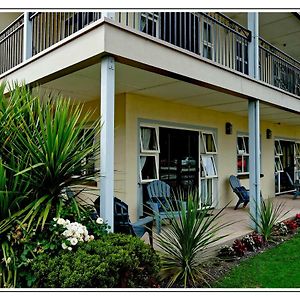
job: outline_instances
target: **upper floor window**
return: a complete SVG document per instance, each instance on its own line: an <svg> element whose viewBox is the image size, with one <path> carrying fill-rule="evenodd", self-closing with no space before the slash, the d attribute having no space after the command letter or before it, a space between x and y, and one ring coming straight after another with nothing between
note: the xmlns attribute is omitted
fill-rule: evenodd
<svg viewBox="0 0 300 300"><path fill-rule="evenodd" d="M236 42L236 70L245 74L247 74L249 73L248 66L248 44L242 39L237 37Z"/></svg>
<svg viewBox="0 0 300 300"><path fill-rule="evenodd" d="M203 48L202 55L205 57L209 59L213 59L213 51L212 32L212 25L209 23L205 21L203 23L203 34L202 32L203 40Z"/></svg>
<svg viewBox="0 0 300 300"><path fill-rule="evenodd" d="M148 12L150 13L142 13L140 19L140 30L143 32L155 37L158 37L158 13L152 13Z"/></svg>

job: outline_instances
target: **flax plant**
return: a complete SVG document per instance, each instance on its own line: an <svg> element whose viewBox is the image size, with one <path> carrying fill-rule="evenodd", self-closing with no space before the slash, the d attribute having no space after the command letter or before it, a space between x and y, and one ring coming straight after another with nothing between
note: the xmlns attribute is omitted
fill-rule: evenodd
<svg viewBox="0 0 300 300"><path fill-rule="evenodd" d="M285 211L284 207L284 203L273 204L275 202L271 199L267 199L269 200L264 200L261 202L261 206L259 212L259 217L258 219L250 213L250 217L258 229L258 233L260 233L263 237L265 242L267 243L271 241L272 241L272 234L274 227L289 211Z"/></svg>
<svg viewBox="0 0 300 300"><path fill-rule="evenodd" d="M100 120L92 121L92 111L83 113L83 106L76 104L62 97L55 97L41 98L33 95L27 87L15 85L10 89L9 93L5 94L7 84L1 84L0 89L0 245L0 287L15 287L17 272L15 262L14 250L8 240L9 233L16 224L25 224L28 231L33 229L43 231L46 224L54 217L59 217L63 206L74 205L79 209L85 209L77 203L73 197L67 198L64 193L67 188L91 182L99 175L98 171L91 172L91 166L96 160L100 145L93 142L94 138L100 131ZM84 137L82 132L87 127L91 128Z"/></svg>
<svg viewBox="0 0 300 300"><path fill-rule="evenodd" d="M224 208L217 212L210 213L208 208L199 209L199 196L197 190L190 190L187 194L181 191L177 192L175 196L175 202L166 199L167 205L162 205L170 221L168 228L163 228L161 234L157 236L158 245L161 250L161 260L162 266L161 271L161 275L163 279L167 280L167 287L177 286L190 287L196 287L199 281L206 281L205 271L202 266L205 251L210 245L226 236L219 234L221 229L229 225L229 223L220 223L219 219L223 212ZM180 199L186 199L186 205L184 205ZM179 217L175 215L174 211L179 211ZM171 207L171 209L167 209L166 206Z"/></svg>

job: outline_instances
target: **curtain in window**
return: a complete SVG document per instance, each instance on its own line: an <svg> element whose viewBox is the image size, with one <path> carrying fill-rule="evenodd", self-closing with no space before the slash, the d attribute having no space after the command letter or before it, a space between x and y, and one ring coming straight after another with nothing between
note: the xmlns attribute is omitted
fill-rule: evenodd
<svg viewBox="0 0 300 300"><path fill-rule="evenodd" d="M141 134L142 148L145 150L149 150L150 141L151 135L151 128L142 127L141 130ZM146 156L141 156L140 159L141 170L142 170L145 164L146 160Z"/></svg>

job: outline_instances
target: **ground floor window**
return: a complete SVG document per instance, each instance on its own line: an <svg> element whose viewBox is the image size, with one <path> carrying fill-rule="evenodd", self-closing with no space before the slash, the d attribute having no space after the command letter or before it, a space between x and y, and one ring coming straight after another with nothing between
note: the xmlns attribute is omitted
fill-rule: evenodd
<svg viewBox="0 0 300 300"><path fill-rule="evenodd" d="M293 183L294 182L299 179L300 163L300 146L299 142L289 140L279 139L274 140L274 148L275 170L275 193L278 194L294 190Z"/></svg>
<svg viewBox="0 0 300 300"><path fill-rule="evenodd" d="M218 178L216 158L217 152L215 133L208 131L180 129L153 125L154 126L144 125L140 125L140 156L139 160L140 184L140 196L147 200L147 193L146 188L147 184L153 180L158 179L163 181L170 185L173 190L179 190L186 192L192 188L198 188L201 201L198 206L214 206L216 202L217 178Z"/></svg>
<svg viewBox="0 0 300 300"><path fill-rule="evenodd" d="M249 174L249 137L245 135L238 135L237 140L237 173L240 174Z"/></svg>

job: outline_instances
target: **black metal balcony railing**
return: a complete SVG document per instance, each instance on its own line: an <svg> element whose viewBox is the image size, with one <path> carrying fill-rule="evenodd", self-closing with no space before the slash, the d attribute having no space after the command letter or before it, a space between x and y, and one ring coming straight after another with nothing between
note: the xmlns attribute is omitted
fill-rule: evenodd
<svg viewBox="0 0 300 300"><path fill-rule="evenodd" d="M175 12L167 12L124 13L117 13L116 20L117 22L172 44L223 65L243 73L248 74L248 43L250 39L250 31L227 17L219 13L197 13Z"/></svg>
<svg viewBox="0 0 300 300"><path fill-rule="evenodd" d="M260 38L259 52L260 72L260 79L265 82L284 90L294 94L300 96L300 62L299 62L283 52L266 41Z"/></svg>
<svg viewBox="0 0 300 300"><path fill-rule="evenodd" d="M95 21L101 18L101 12L37 12L30 15L30 19L32 20L33 33L32 31L32 55L35 55L76 32Z"/></svg>
<svg viewBox="0 0 300 300"><path fill-rule="evenodd" d="M115 14L115 22L119 24L133 29L181 48L219 64L244 74L248 74L248 49L251 38L251 32L246 28L220 13L176 12L120 12ZM35 55L101 18L101 12L36 12L29 15L32 22L32 55ZM259 51L260 55L260 79L267 83L299 96L300 92L300 63L262 39L260 39ZM22 16L0 33L0 74L22 62L24 20Z"/></svg>
<svg viewBox="0 0 300 300"><path fill-rule="evenodd" d="M5 72L10 69L21 63L23 59L23 35L24 19L22 15L18 18L0 33L0 74Z"/></svg>

